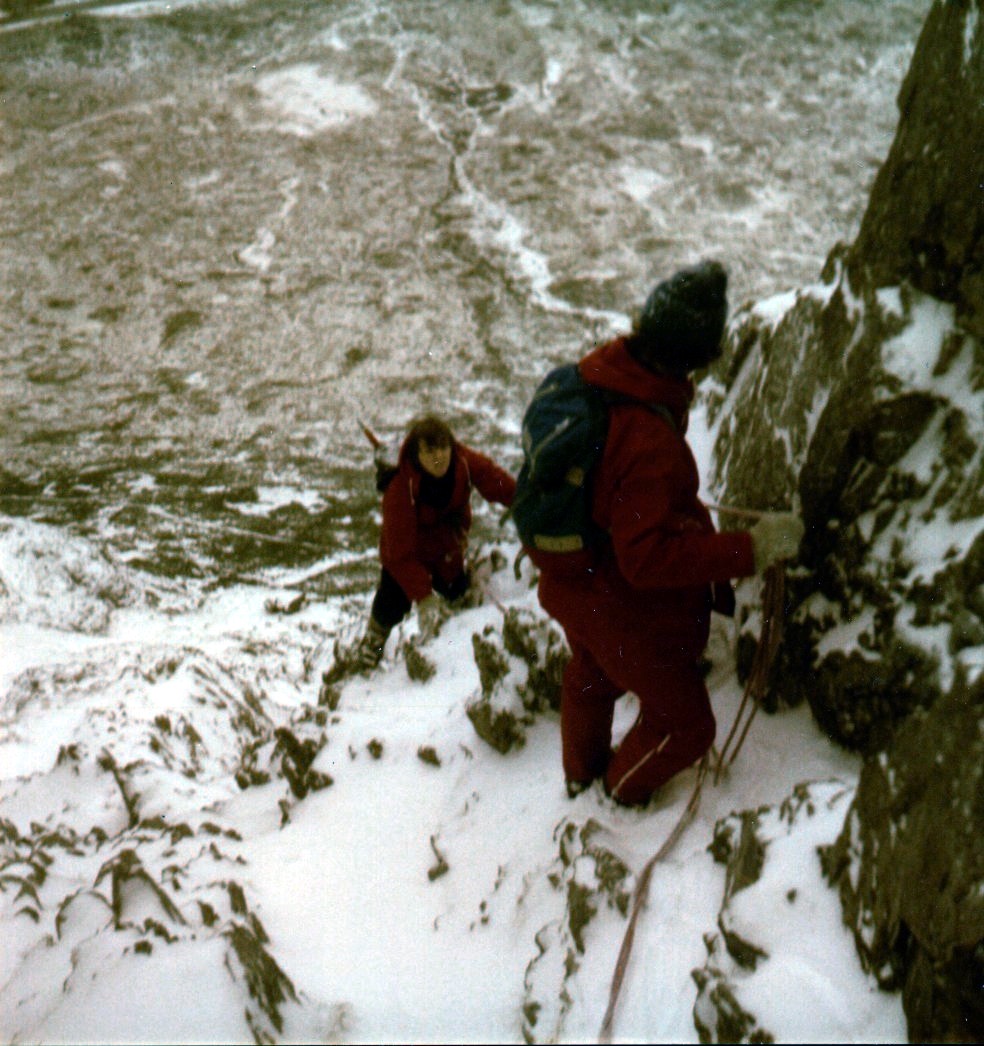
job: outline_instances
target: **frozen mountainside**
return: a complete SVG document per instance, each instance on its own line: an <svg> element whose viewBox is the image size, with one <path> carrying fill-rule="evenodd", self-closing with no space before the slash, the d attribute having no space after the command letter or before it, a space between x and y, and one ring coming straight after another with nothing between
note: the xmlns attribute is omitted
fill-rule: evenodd
<svg viewBox="0 0 984 1046"><path fill-rule="evenodd" d="M808 528L796 566L788 572L786 635L770 676L768 703L807 701L826 735L868 756L838 844L824 855L828 877L837 885L862 961L884 987L902 989L910 1041L943 1041L978 1034L984 925L984 791L984 520L982 516L984 389L982 343L956 318L954 306L907 286L873 288L847 275L835 253L822 283L751 307L736 317L730 336L738 347L722 386L710 398L710 414L721 408L716 461L723 500L761 506L798 505ZM739 665L745 665L761 620L758 605L746 591L740 611Z"/></svg>
<svg viewBox="0 0 984 1046"><path fill-rule="evenodd" d="M598 791L565 797L553 700L559 644L493 515L480 509L473 534L483 600L443 621L405 624L378 673L320 687L335 644L360 630L375 577L378 505L360 420L391 442L419 410L446 413L461 437L515 467L520 412L544 370L622 326L656 277L709 253L729 266L731 303L776 301L777 292L812 283L831 244L850 235L898 117L894 100L930 0L824 4L743 0L521 2L357 0L328 4L265 0L36 4L0 0L0 417L0 1037L7 1041L583 1041L597 1037L636 879L679 817L695 781L686 773L645 811L616 810ZM718 785L706 784L698 815L653 879L615 1016L615 1038L640 1041L757 1038L899 1042L907 1033L899 999L863 971L821 867L861 791L860 758L833 746L802 705L757 719L736 766ZM722 738L739 706L735 661L747 640L716 622L710 686ZM760 452L796 450L793 427L771 424ZM701 431L701 405L691 427L704 477L711 475L710 433ZM790 677L770 695L781 707L797 688ZM827 405L820 394L807 403L812 424ZM758 582L740 592L753 609Z"/></svg>
<svg viewBox="0 0 984 1046"><path fill-rule="evenodd" d="M723 395L732 405L716 446L722 497L744 504L800 506L808 530L787 590L789 613L785 641L771 673L770 690L788 700L806 699L826 734L866 754L857 792L835 846L824 851L825 870L837 889L863 965L885 988L900 989L910 1041L977 1041L984 1033L984 835L984 452L984 309L980 188L965 160L984 149L984 34L978 2L932 5L899 95L900 120L895 139L876 179L856 241L834 247L822 272L823 285L739 313L731 333L736 352L722 369Z"/></svg>
<svg viewBox="0 0 984 1046"><path fill-rule="evenodd" d="M201 596L179 611L148 589L130 605L111 609L103 632L52 628L44 605L3 625L4 648L1 756L6 776L0 807L3 959L0 983L1 1034L6 1041L582 1041L598 1035L636 877L681 814L695 779L686 773L645 811L620 810L595 789L571 801L563 790L557 716L542 702L517 727L521 741L503 755L477 735L467 712L497 690L473 655L477 637L498 648L513 692L544 666L556 636L538 608L528 574L513 575L514 546L483 549L484 603L421 630L414 619L403 626L379 672L343 682L335 710L317 703L321 671L331 663L333 639L360 625L365 599L307 603L289 614L286 589L236 588ZM755 968L728 972L737 1008L781 1041L899 1041L905 1034L899 1002L861 973L833 891L823 883L817 845L833 843L856 783L858 762L829 745L802 709L757 721L733 770L716 787L707 783L697 818L652 881L613 1026L619 1040L696 1041L697 987L732 962L722 941L742 937L765 953ZM795 810L762 825L768 872L718 919L725 889L726 826L714 826L733 812L781 804L799 786ZM57 563L45 529L7 520L3 533L19 532L16 553L0 562L4 580L34 562L34 587L60 606L73 574L81 603L89 599L81 549L70 543ZM711 689L722 733L738 708L731 626L721 621L713 634ZM506 617L524 641L502 642Z"/></svg>
<svg viewBox="0 0 984 1046"><path fill-rule="evenodd" d="M240 2L30 5L0 0L0 56L3 126L0 270L3 274L3 509L98 535L155 572L207 578L311 557L302 542L354 558L339 587L353 591L371 583L371 559L354 559L374 544L372 489L361 483L367 455L360 419L390 440L418 410L446 411L466 437L515 467L521 409L547 368L624 325L655 279L698 257L715 254L728 266L732 305L813 279L832 243L851 234L898 117L893 101L930 0L814 4L748 0L475 4L467 0L352 0L339 4ZM317 511L293 509L246 521L293 543L279 548L230 533L269 488L319 490Z"/></svg>

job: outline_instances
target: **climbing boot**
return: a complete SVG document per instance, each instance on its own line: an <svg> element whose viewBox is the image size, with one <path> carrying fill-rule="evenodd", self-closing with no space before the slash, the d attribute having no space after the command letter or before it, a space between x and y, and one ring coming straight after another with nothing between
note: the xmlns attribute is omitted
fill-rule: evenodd
<svg viewBox="0 0 984 1046"><path fill-rule="evenodd" d="M375 618L371 616L365 634L360 642L356 651L356 664L359 671L366 672L374 670L379 664L382 658L389 631L377 622Z"/></svg>

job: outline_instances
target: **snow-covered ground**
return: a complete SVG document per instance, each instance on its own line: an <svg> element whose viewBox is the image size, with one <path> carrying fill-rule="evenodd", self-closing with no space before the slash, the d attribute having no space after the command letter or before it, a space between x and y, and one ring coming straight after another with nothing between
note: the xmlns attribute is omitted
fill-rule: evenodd
<svg viewBox="0 0 984 1046"><path fill-rule="evenodd" d="M514 545L502 544L505 564L487 578L484 603L448 618L435 636L420 635L416 619L406 622L378 673L345 682L336 710L317 706L321 669L330 663L334 638L357 632L368 598L310 602L295 613L281 613L294 589L238 587L204 596L165 590L47 527L5 519L0 567L5 586L0 822L5 828L0 1033L6 1041L242 1041L256 1028L285 1041L422 1042L522 1042L524 1012L537 1003L536 1041L585 1041L598 1035L626 922L611 894L599 891L577 948L569 884L598 889L598 847L624 863L623 905L636 877L679 819L694 784L694 771L681 775L645 811L618 809L596 788L571 801L563 789L556 715L537 716L521 749L502 756L476 735L465 709L481 693L471 636L500 633L506 610L542 621L527 571L513 572ZM769 954L753 972L737 970L738 1001L780 1041L901 1041L906 1033L900 1004L861 973L833 891L822 882L817 846L834 841L855 785L859 762L828 743L802 708L757 719L735 766L717 785L708 779L697 816L651 882L613 1026L618 1041L695 1041L693 971L705 965L722 902L724 871L708 850L717 821L736 811L779 805L803 782L817 782L812 816L762 819L768 854L763 877L732 906L742 935ZM268 950L297 994L269 1004L283 1019L282 1033L250 989L247 965L231 957L232 930L257 918ZM276 768L272 740L283 726L319 747L311 769L324 777L301 800L277 771L268 783L236 783L242 767ZM731 623L721 620L713 632L711 690L722 739L739 707ZM413 639L435 672L428 680L411 679L400 646ZM146 876L112 874L127 850L135 853ZM120 606L98 620L92 613L112 588ZM621 732L634 714L630 696L616 721ZM709 445L697 418L693 438L700 453ZM257 744L256 764L243 755Z"/></svg>
<svg viewBox="0 0 984 1046"><path fill-rule="evenodd" d="M894 98L929 0L821 5L711 0L672 4L393 2L293 5L207 2L60 5L33 12L1 2L0 213L0 397L0 1039L11 1042L196 1042L200 1041L497 1042L594 1040L601 1026L635 879L679 818L695 782L686 772L643 812L617 809L597 790L566 798L555 713L536 713L521 748L502 755L478 737L466 710L482 691L472 637L500 640L507 611L531 627L541 654L550 634L508 534L488 511L477 512L475 553L503 555L479 606L455 614L433 636L406 622L378 673L344 683L335 709L317 702L334 643L360 631L370 599L378 518L360 417L391 441L421 407L448 413L462 437L515 466L520 410L545 368L622 325L655 276L711 252L729 265L733 304L815 280L826 251L853 231L895 123ZM742 1007L779 1041L900 1041L906 1034L900 1003L862 975L815 849L837 836L860 768L799 709L757 719L735 767L718 784L706 783L697 816L652 879L613 1025L617 1041L695 1041L696 970L726 975ZM722 817L760 806L768 853L761 880L732 897L723 923L767 953L754 970L734 967L721 949L725 871L708 850ZM711 690L722 739L738 709L731 623L715 624ZM706 478L711 444L698 410L690 435ZM509 658L505 689L522 686L527 668Z"/></svg>

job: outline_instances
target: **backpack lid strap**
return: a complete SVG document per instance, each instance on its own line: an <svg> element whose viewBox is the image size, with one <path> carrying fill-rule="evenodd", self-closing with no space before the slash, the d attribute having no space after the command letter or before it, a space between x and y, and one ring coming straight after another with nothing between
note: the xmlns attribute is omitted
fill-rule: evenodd
<svg viewBox="0 0 984 1046"><path fill-rule="evenodd" d="M680 428L675 416L668 406L662 403L644 400L627 394L607 389L601 389L602 397L607 408L625 405L634 405L642 407L664 418L668 423L675 433L679 433Z"/></svg>

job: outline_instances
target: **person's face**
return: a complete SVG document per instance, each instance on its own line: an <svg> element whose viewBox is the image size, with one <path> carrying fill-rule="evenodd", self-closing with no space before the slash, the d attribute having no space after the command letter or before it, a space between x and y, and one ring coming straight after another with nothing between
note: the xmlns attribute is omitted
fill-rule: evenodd
<svg viewBox="0 0 984 1046"><path fill-rule="evenodd" d="M432 445L420 440L418 447L418 459L422 468L430 475L435 478L441 478L447 473L451 460L451 446L446 444Z"/></svg>

